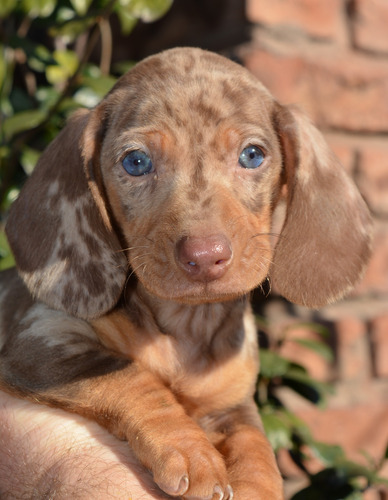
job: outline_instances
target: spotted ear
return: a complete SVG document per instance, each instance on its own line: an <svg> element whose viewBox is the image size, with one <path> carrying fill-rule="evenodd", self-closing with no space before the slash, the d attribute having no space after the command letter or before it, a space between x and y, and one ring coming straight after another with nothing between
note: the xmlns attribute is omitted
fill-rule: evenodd
<svg viewBox="0 0 388 500"><path fill-rule="evenodd" d="M348 176L329 148L320 132L314 127L304 115L296 111L277 105L274 118L283 152L288 194L286 218L275 250L271 274L272 280L277 290L290 301L311 307L318 307L334 301L348 292L361 277L370 255L371 237L371 220L369 211L354 183Z"/></svg>
<svg viewBox="0 0 388 500"><path fill-rule="evenodd" d="M102 129L101 112L99 108L92 112L79 112L73 117L62 131L42 154L34 170L11 209L6 227L7 234L19 272L33 296L54 308L60 309L82 318L92 318L100 316L112 308L118 302L126 277L127 263L109 217L109 211L96 179L89 173L89 183L85 172L90 172L90 166L99 156L100 137Z"/></svg>

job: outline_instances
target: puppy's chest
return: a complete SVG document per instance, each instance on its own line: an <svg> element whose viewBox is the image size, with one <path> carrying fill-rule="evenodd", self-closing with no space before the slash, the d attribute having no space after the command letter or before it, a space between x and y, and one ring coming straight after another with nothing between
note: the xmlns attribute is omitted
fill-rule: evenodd
<svg viewBox="0 0 388 500"><path fill-rule="evenodd" d="M204 332L182 332L182 335L176 336L153 329L137 328L122 315L104 320L104 325L99 319L96 325L100 337L104 344L124 354L129 358L154 374L168 386L190 414L200 417L204 414L236 405L244 401L248 395L252 392L257 371L257 356L256 333L249 318L234 327L234 331L221 331L210 339L203 336Z"/></svg>
<svg viewBox="0 0 388 500"><path fill-rule="evenodd" d="M229 355L220 353L216 354L206 351L206 346L196 346L189 342L176 343L176 339L166 336L162 336L153 344L146 345L139 358L141 363L163 380L170 388L189 414L197 416L236 405L242 402L250 391L256 372L256 359L251 354L248 344L243 344L240 349L230 350Z"/></svg>

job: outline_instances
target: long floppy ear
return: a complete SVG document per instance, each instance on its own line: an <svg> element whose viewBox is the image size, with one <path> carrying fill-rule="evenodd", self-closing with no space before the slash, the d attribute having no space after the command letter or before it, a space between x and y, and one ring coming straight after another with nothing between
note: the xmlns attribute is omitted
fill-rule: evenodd
<svg viewBox="0 0 388 500"><path fill-rule="evenodd" d="M118 302L126 277L127 263L108 216L109 212L97 188L90 189L85 173L84 164L88 165L99 156L99 146L101 139L98 135L101 125L99 108L92 112L78 112L43 153L16 201L11 208L6 227L7 234L19 272L33 296L54 308L60 309L82 318L89 319L100 316L112 308ZM91 178L90 185L98 185Z"/></svg>
<svg viewBox="0 0 388 500"><path fill-rule="evenodd" d="M315 128L303 114L276 104L275 121L283 151L287 182L287 212L285 222L275 250L271 276L276 289L290 301L311 307L318 307L337 300L353 287L362 275L370 254L371 238L371 218L367 207L357 189L329 148L320 132Z"/></svg>

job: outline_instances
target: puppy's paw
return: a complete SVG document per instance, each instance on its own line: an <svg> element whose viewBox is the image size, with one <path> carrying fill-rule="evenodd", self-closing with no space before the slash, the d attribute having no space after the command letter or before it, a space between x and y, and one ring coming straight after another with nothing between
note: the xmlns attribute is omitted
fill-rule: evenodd
<svg viewBox="0 0 388 500"><path fill-rule="evenodd" d="M165 449L153 470L154 480L163 491L172 496L182 497L187 500L231 500L233 497L232 487L228 484L228 477L224 461L222 457L210 443L203 441L199 443L190 442L184 445L180 444L173 448Z"/></svg>

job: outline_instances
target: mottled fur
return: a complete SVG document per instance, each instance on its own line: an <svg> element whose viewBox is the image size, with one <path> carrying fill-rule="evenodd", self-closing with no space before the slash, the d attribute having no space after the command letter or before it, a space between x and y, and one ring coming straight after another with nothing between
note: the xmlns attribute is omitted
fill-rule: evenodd
<svg viewBox="0 0 388 500"><path fill-rule="evenodd" d="M67 409L97 421L120 439L126 439L141 463L151 471L158 486L168 494L187 498L233 498L240 500L282 499L281 479L252 399L258 369L256 333L247 295L269 275L277 289L290 300L310 306L319 306L340 298L360 277L370 253L370 216L358 192L328 148L319 132L298 112L279 105L260 83L242 67L217 55L196 49L175 49L146 59L122 78L94 110L77 113L47 149L10 212L6 231L15 255L19 276L11 269L0 277L0 387L9 392L38 402ZM124 156L136 148L150 155L155 170L147 175L133 178L120 165ZM287 190L287 216L275 249L271 240L272 216L282 191ZM243 169L238 161L241 150L250 145L260 146L266 158L258 169Z"/></svg>

